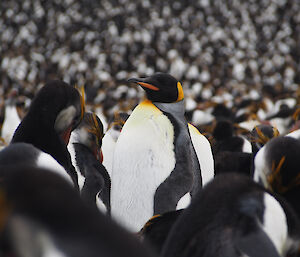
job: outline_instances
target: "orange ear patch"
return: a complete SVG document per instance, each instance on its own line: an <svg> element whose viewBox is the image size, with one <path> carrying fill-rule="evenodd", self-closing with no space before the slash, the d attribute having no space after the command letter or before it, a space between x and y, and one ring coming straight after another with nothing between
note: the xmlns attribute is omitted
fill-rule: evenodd
<svg viewBox="0 0 300 257"><path fill-rule="evenodd" d="M177 82L178 95L177 102L180 101L184 99L184 94L182 86L180 82Z"/></svg>

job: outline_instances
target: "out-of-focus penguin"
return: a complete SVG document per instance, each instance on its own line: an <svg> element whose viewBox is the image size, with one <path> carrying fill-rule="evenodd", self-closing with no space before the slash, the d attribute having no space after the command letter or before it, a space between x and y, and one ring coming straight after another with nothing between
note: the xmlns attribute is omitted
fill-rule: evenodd
<svg viewBox="0 0 300 257"><path fill-rule="evenodd" d="M294 208L300 219L300 207L299 203L300 191L300 174L299 169L300 163L299 152L300 148L299 131L295 131L285 136L280 136L272 139L263 147L258 152L254 160L254 180L259 182L272 191L284 197Z"/></svg>
<svg viewBox="0 0 300 257"><path fill-rule="evenodd" d="M155 256L149 248L140 244L136 238L116 224L111 219L85 204L71 185L59 176L47 170L25 165L11 165L6 167L1 167L0 172L0 256L37 257L84 257L99 257L97 256L110 257L128 256L135 257L148 257Z"/></svg>
<svg viewBox="0 0 300 257"><path fill-rule="evenodd" d="M16 100L14 97L16 96L16 92L17 91L13 90L12 91L8 96L8 98L5 102L4 113L4 118L5 116L1 130L1 136L4 140L6 144L9 144L14 133L19 124L20 124L21 120L18 113L16 104Z"/></svg>
<svg viewBox="0 0 300 257"><path fill-rule="evenodd" d="M299 220L290 206L281 198L270 194L266 190L251 179L241 175L232 173L220 175L198 192L187 209L181 214L169 233L160 256L167 257L171 256L174 257L240 257L244 256L257 257L265 257L294 256L299 247Z"/></svg>
<svg viewBox="0 0 300 257"><path fill-rule="evenodd" d="M261 124L254 127L250 134L251 139L252 151L254 155L271 139L274 137L276 137L280 134L276 127L274 127L268 124Z"/></svg>
<svg viewBox="0 0 300 257"><path fill-rule="evenodd" d="M181 83L171 76L163 73L159 73L144 79L130 79L129 82L139 85L146 91L147 98L136 107L124 125L115 147L112 176L111 209L112 217L132 231L139 231L149 218L156 214L161 214L165 212L175 210L180 199L191 192L193 194L201 187L202 181L199 163L196 152L193 146L184 113L184 95Z"/></svg>
<svg viewBox="0 0 300 257"><path fill-rule="evenodd" d="M179 209L177 210L165 213L161 215L156 215L149 219L140 232L139 230L138 236L142 242L149 244L154 250L159 255L161 251L170 231L175 223L178 219L181 214L184 210L185 209Z"/></svg>
<svg viewBox="0 0 300 257"><path fill-rule="evenodd" d="M45 86L40 89L31 103L28 112L19 125L16 130L10 143L17 143L22 142L30 144L39 149L51 155L60 164L64 167L66 171L71 177L76 187L78 187L77 174L74 167L71 162L71 158L67 148L67 146L72 131L76 128L83 118L85 106L84 101L84 92L82 89L81 94L72 86L62 81L54 80L45 84Z"/></svg>
<svg viewBox="0 0 300 257"><path fill-rule="evenodd" d="M102 140L102 148L101 148L103 155L103 165L106 169L109 174L111 175L112 171L113 157L116 143L122 129L122 128L129 116L130 115L124 112L120 112L122 113L115 113L114 118L114 122L110 123L109 127L105 133Z"/></svg>
<svg viewBox="0 0 300 257"><path fill-rule="evenodd" d="M65 170L51 155L44 152L30 144L24 143L13 143L15 144L10 144L4 148L0 152L0 171L3 167L7 167L12 165L29 166L40 168L45 168L58 174L66 180L72 185L74 185L70 176L66 172Z"/></svg>

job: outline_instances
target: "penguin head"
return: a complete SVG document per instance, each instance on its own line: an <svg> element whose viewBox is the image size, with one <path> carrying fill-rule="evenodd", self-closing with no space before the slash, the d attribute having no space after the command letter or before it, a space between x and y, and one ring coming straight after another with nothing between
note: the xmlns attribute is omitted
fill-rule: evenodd
<svg viewBox="0 0 300 257"><path fill-rule="evenodd" d="M54 128L55 131L67 145L69 138L71 131L75 129L79 124L82 120L85 108L84 99L84 90L82 86L81 91L66 83L62 81L58 80L53 80L46 83L44 87L39 90L39 91L33 100L28 111L28 115L37 122L44 128Z"/></svg>
<svg viewBox="0 0 300 257"><path fill-rule="evenodd" d="M280 134L277 128L272 126L268 124L260 124L256 126L255 126L251 132L250 131L250 136L252 144L253 152L255 152L255 153L260 149L271 139L278 136Z"/></svg>
<svg viewBox="0 0 300 257"><path fill-rule="evenodd" d="M76 136L76 142L84 145L90 149L94 155L97 160L102 161L102 152L101 154L102 139L104 135L103 130L103 125L101 121L97 116L95 113L86 112L83 117L82 121L79 125L74 131L74 133Z"/></svg>
<svg viewBox="0 0 300 257"><path fill-rule="evenodd" d="M232 122L228 120L219 120L216 125L213 131L213 137L217 140L223 140L232 137L234 134L234 128Z"/></svg>
<svg viewBox="0 0 300 257"><path fill-rule="evenodd" d="M184 95L182 86L180 82L170 75L165 73L158 73L146 78L132 78L127 81L131 83L135 83L139 85L146 91L147 97L150 101L154 102L169 103L178 102L184 99Z"/></svg>

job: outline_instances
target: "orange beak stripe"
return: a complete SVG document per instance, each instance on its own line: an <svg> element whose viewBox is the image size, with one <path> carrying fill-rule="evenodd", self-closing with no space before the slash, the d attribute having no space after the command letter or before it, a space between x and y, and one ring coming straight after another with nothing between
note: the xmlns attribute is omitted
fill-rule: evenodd
<svg viewBox="0 0 300 257"><path fill-rule="evenodd" d="M160 91L158 90L160 89L155 86L154 85L143 82L137 82L140 86L156 91Z"/></svg>

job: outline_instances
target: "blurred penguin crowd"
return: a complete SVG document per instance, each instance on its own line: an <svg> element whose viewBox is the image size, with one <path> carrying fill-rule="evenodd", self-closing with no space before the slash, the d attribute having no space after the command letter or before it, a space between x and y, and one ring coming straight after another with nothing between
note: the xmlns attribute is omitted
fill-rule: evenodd
<svg viewBox="0 0 300 257"><path fill-rule="evenodd" d="M170 73L183 83L186 97L195 101L187 101L187 111L199 109L198 103L220 95L227 100L237 100L246 95L255 100L266 94L279 98L297 90L300 79L300 5L299 1L288 0L214 1L207 0L191 1L110 0L96 1L87 0L79 1L70 0L56 1L28 0L1 1L0 16L0 65L0 95L6 98L13 88L17 90L19 104L25 104L45 82L51 79L61 79L71 84L85 84L88 104L100 105L105 116L110 119L115 111L127 111L136 105L142 94L138 89L131 87L124 82L131 77L148 76L158 71Z"/></svg>

